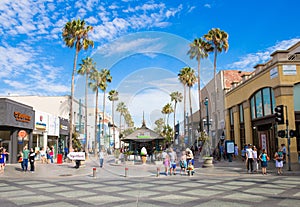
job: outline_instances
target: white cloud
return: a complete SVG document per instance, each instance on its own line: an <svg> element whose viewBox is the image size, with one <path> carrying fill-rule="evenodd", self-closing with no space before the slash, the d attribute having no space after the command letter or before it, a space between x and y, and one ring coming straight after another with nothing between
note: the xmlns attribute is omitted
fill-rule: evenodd
<svg viewBox="0 0 300 207"><path fill-rule="evenodd" d="M204 7L209 8L211 8L211 4L204 4Z"/></svg>
<svg viewBox="0 0 300 207"><path fill-rule="evenodd" d="M261 51L254 53L248 54L244 56L239 58L239 61L237 61L226 66L229 69L236 69L246 71L252 71L254 66L258 64L263 63L269 60L270 58L270 54L271 54L277 50L285 50L287 49L299 41L300 41L300 38L294 38L289 40L285 40L278 42L273 46L266 48L263 52Z"/></svg>

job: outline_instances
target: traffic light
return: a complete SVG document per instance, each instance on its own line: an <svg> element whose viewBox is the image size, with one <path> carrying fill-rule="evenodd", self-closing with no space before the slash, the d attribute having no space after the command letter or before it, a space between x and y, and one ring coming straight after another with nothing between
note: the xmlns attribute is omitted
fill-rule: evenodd
<svg viewBox="0 0 300 207"><path fill-rule="evenodd" d="M290 137L296 137L297 135L295 130L290 130L289 135L290 133Z"/></svg>
<svg viewBox="0 0 300 207"><path fill-rule="evenodd" d="M284 124L284 107L283 105L279 105L275 107L275 121L279 124L277 125Z"/></svg>
<svg viewBox="0 0 300 207"><path fill-rule="evenodd" d="M284 138L285 136L285 130L279 130L278 133L278 137Z"/></svg>

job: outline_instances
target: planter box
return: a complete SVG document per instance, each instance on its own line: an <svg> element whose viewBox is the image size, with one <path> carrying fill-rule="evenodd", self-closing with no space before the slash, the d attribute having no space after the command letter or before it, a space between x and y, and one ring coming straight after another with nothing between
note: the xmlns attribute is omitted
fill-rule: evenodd
<svg viewBox="0 0 300 207"><path fill-rule="evenodd" d="M214 167L213 162L213 157L204 157L203 160L204 160L203 165L202 167L205 168L209 168Z"/></svg>

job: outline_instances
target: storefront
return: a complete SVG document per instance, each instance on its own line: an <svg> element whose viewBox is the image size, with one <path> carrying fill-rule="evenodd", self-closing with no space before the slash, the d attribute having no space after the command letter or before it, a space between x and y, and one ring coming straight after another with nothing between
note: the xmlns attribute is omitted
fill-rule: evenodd
<svg viewBox="0 0 300 207"><path fill-rule="evenodd" d="M33 133L34 125L35 113L32 107L16 102L6 98L0 98L0 136L1 146L7 149L9 153L7 160L8 163L17 163L17 155L20 150L22 150L26 144L29 148L33 146Z"/></svg>
<svg viewBox="0 0 300 207"><path fill-rule="evenodd" d="M69 126L69 121L66 119L59 117L59 133L58 144L57 153L60 154L65 154L65 151L69 152L68 151L68 144Z"/></svg>

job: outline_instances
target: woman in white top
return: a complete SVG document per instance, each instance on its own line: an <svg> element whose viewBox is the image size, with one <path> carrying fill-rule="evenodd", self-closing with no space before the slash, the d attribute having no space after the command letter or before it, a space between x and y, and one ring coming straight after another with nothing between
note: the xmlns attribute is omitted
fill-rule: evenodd
<svg viewBox="0 0 300 207"><path fill-rule="evenodd" d="M258 159L257 154L257 149L254 145L253 148L253 158L254 168L254 172L258 172L258 160L257 157Z"/></svg>

